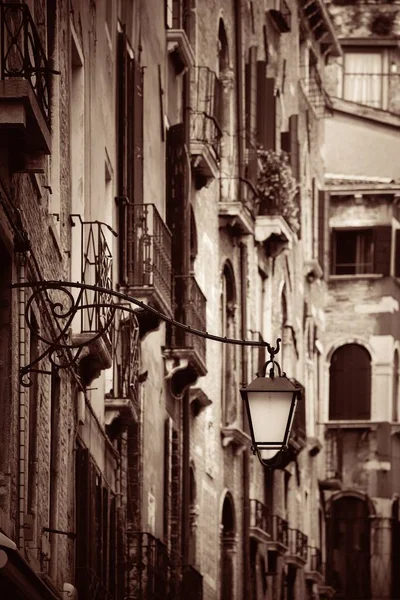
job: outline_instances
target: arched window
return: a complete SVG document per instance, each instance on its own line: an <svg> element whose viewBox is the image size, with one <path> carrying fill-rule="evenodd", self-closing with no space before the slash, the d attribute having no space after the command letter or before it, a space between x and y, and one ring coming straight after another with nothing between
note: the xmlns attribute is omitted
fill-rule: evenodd
<svg viewBox="0 0 400 600"><path fill-rule="evenodd" d="M232 600L235 596L235 589L234 585L235 577L235 567L234 560L236 548L236 530L234 504L231 496L228 492L225 497L222 511L221 544L221 575L220 579L221 585L221 600Z"/></svg>
<svg viewBox="0 0 400 600"><path fill-rule="evenodd" d="M398 412L399 380L399 354L397 349L394 354L393 369L393 386L392 409L392 420L396 422L398 419Z"/></svg>
<svg viewBox="0 0 400 600"><path fill-rule="evenodd" d="M363 346L354 343L341 346L332 355L330 370L329 415L329 420L365 420L371 418L371 358L368 352Z"/></svg>
<svg viewBox="0 0 400 600"><path fill-rule="evenodd" d="M237 405L236 400L237 388L236 375L237 371L236 356L236 346L229 344L222 344L222 395L223 425L231 425L236 420L237 414ZM221 333L223 337L233 338L236 337L236 322L235 318L236 298L236 291L235 280L233 270L231 263L227 261L224 267L222 277L222 284L221 307L222 314Z"/></svg>
<svg viewBox="0 0 400 600"><path fill-rule="evenodd" d="M228 116L229 114L229 102L230 94L224 94L224 84L226 76L229 71L229 50L227 37L225 27L222 19L220 19L218 31L218 47L217 70L217 74L214 103L215 107L214 112L215 117L222 131L226 131L229 130Z"/></svg>

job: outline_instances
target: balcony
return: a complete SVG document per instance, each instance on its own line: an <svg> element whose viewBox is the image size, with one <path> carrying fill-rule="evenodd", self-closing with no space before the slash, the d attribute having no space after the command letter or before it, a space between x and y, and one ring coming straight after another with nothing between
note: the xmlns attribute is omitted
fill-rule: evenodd
<svg viewBox="0 0 400 600"><path fill-rule="evenodd" d="M297 529L293 528L288 528L288 551L285 557L286 563L291 564L295 566L300 568L304 566L307 562L308 550L308 537L303 533Z"/></svg>
<svg viewBox="0 0 400 600"><path fill-rule="evenodd" d="M81 292L77 303L80 307L81 320L80 325L80 332L73 332L72 337L73 344L85 347L80 356L79 367L83 384L88 385L99 375L101 370L112 367L112 351L110 338L106 332L114 316L114 310L107 306L110 302L110 298L107 292L101 292L85 288ZM79 248L81 267L81 282L88 285L98 286L109 290L113 289L112 273L113 259L111 248L111 236L116 234L109 225L98 221L90 222L82 221L80 215L70 215L72 231L72 242L73 252ZM74 262L74 253L71 260ZM76 227L78 222L81 227Z"/></svg>
<svg viewBox="0 0 400 600"><path fill-rule="evenodd" d="M277 9L270 9L269 14L278 30L282 33L291 32L291 12L289 6L285 0L279 0L278 7Z"/></svg>
<svg viewBox="0 0 400 600"><path fill-rule="evenodd" d="M132 204L125 198L118 198L119 214L120 286L127 288L127 292L136 298L141 299L154 306L163 313L170 317L172 316L172 300L171 233L158 212L154 204Z"/></svg>
<svg viewBox="0 0 400 600"><path fill-rule="evenodd" d="M139 372L139 323L135 315L119 310L115 318L111 336L113 364L111 389L105 396L106 425L110 425L118 416L124 425L128 425L133 422L138 422L139 417L140 405L138 394Z"/></svg>
<svg viewBox="0 0 400 600"><path fill-rule="evenodd" d="M43 156L50 153L51 140L50 133L49 92L51 71L35 25L27 5L20 3L0 3L0 78L0 128L12 130L12 146L15 151L17 169L31 171L44 171Z"/></svg>
<svg viewBox="0 0 400 600"><path fill-rule="evenodd" d="M308 557L307 564L305 572L305 576L307 580L311 581L318 584L322 584L324 580L322 560L322 554L320 549L316 547L310 546L308 548Z"/></svg>
<svg viewBox="0 0 400 600"><path fill-rule="evenodd" d="M177 74L179 74L194 66L195 62L195 56L188 37L194 25L193 20L195 16L184 4L181 0L175 0L166 6L167 35L167 47Z"/></svg>
<svg viewBox="0 0 400 600"><path fill-rule="evenodd" d="M221 193L219 205L219 223L221 228L229 227L233 234L253 234L255 219L258 213L259 205L259 197L257 191L251 182L245 179L225 178L221 177Z"/></svg>
<svg viewBox="0 0 400 600"><path fill-rule="evenodd" d="M186 598L192 600L203 600L203 577L192 565L188 565L183 568L182 591L182 598Z"/></svg>
<svg viewBox="0 0 400 600"><path fill-rule="evenodd" d="M166 545L149 533L143 532L128 532L127 537L128 563L130 568L128 572L128 597L137 600L164 600L169 597L171 586L171 562Z"/></svg>
<svg viewBox="0 0 400 600"><path fill-rule="evenodd" d="M274 552L279 554L283 554L287 551L288 547L288 524L286 520L281 517L277 515L270 515L268 525L268 532L270 535L270 539L268 542L268 552Z"/></svg>
<svg viewBox="0 0 400 600"><path fill-rule="evenodd" d="M191 93L190 138L190 148L192 160L192 166L196 179L196 187L199 189L205 185L212 179L216 179L219 175L220 143L222 132L218 121L218 117L222 91L220 82L213 71L206 67L197 67L192 70Z"/></svg>
<svg viewBox="0 0 400 600"><path fill-rule="evenodd" d="M261 502L254 499L250 499L250 535L259 542L267 542L272 538L268 532L269 516L269 511L268 507Z"/></svg>
<svg viewBox="0 0 400 600"><path fill-rule="evenodd" d="M169 342L168 347L165 351L165 356L169 364L168 371L171 378L178 370L187 369L193 373L193 384L197 377L207 374L206 361L206 339L192 334L187 331L177 327L170 327L169 332ZM174 276L174 294L176 307L175 314L175 319L197 330L206 331L206 298L200 288L193 275L187 276Z"/></svg>

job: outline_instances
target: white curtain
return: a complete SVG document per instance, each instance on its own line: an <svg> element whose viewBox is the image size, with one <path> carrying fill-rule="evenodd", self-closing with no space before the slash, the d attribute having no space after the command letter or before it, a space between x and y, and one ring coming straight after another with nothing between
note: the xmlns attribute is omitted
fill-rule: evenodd
<svg viewBox="0 0 400 600"><path fill-rule="evenodd" d="M378 108L382 107L383 72L382 67L382 54L378 52L367 52L363 53L357 52L346 52L344 58L344 99Z"/></svg>

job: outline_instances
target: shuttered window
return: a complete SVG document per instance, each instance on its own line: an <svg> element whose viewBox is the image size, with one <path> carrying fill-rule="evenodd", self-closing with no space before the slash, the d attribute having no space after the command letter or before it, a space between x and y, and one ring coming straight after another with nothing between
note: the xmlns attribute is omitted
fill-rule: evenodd
<svg viewBox="0 0 400 600"><path fill-rule="evenodd" d="M134 228L133 222L134 218L133 211L129 204L139 204L143 202L143 70L134 58L125 33L121 32L118 39L118 70L117 93L117 117L118 121L117 132L118 166L117 181L118 195L120 199L119 210L119 229L120 283L125 284L132 279L133 251L133 245L131 233Z"/></svg>
<svg viewBox="0 0 400 600"><path fill-rule="evenodd" d="M246 93L245 97L246 109L246 146L249 148L255 147L256 118L257 104L257 47L253 46L249 48L249 57L245 72L245 81Z"/></svg>
<svg viewBox="0 0 400 600"><path fill-rule="evenodd" d="M268 119L266 101L266 68L267 66L266 61L257 61L257 116L256 120L257 136L257 143L265 149L267 146L267 117Z"/></svg>
<svg viewBox="0 0 400 600"><path fill-rule="evenodd" d="M377 226L373 228L333 230L332 239L332 273L337 275L364 274L368 274L372 273L386 275L390 275L391 251L391 244L392 230L391 226Z"/></svg>
<svg viewBox="0 0 400 600"><path fill-rule="evenodd" d="M400 229L396 229L398 230L395 230L395 268L394 273L395 277L400 277Z"/></svg>
<svg viewBox="0 0 400 600"><path fill-rule="evenodd" d="M367 349L357 344L347 344L337 349L332 356L330 368L329 416L329 420L365 420L370 419L371 413L371 359Z"/></svg>

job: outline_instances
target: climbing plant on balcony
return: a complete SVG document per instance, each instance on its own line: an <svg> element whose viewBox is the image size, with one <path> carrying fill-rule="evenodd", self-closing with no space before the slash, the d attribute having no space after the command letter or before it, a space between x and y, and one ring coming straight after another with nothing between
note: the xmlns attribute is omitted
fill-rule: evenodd
<svg viewBox="0 0 400 600"><path fill-rule="evenodd" d="M297 232L299 229L299 209L297 197L297 185L296 180L293 176L288 153L284 151L278 151L258 149L258 164L257 189L260 199L259 215L282 215L286 220L293 231Z"/></svg>

